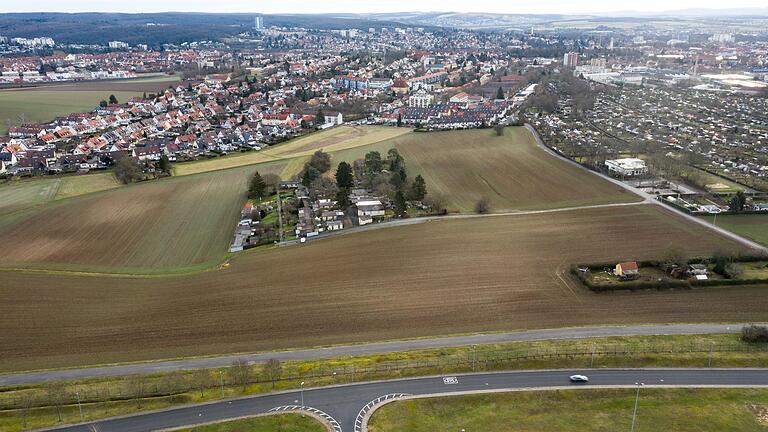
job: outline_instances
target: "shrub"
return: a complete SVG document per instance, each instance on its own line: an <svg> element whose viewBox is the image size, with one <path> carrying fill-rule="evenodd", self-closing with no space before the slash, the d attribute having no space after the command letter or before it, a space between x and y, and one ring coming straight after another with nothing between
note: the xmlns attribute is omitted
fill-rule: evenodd
<svg viewBox="0 0 768 432"><path fill-rule="evenodd" d="M768 342L768 327L751 324L742 328L741 336L741 340L748 343L764 343Z"/></svg>
<svg viewBox="0 0 768 432"><path fill-rule="evenodd" d="M724 276L729 279L737 279L743 274L743 270L740 264L736 263L727 263L724 270L725 272Z"/></svg>
<svg viewBox="0 0 768 432"><path fill-rule="evenodd" d="M490 203L488 199L484 197L477 201L475 205L475 212L479 214L486 214L490 212Z"/></svg>

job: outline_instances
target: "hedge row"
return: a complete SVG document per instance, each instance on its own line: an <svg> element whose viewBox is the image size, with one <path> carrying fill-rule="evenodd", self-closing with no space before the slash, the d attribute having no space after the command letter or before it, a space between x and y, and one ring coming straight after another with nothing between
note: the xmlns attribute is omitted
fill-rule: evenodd
<svg viewBox="0 0 768 432"><path fill-rule="evenodd" d="M575 275L586 287L595 292L602 292L628 290L632 291L637 290L656 289L660 290L677 288L682 289L690 289L694 287L733 286L768 284L768 280L764 279L718 279L696 280L664 278L658 281L629 281L611 285L594 283L592 279L587 277L586 273L579 270L579 268L589 268L590 271L596 269L601 270L606 267L613 268L613 265L593 264L594 265L580 266L575 265L571 266L571 273ZM658 267L658 261L638 261L638 267ZM739 260L743 262L763 260L767 257L761 256L758 260L756 256L751 256L746 260ZM703 258L697 262L703 262Z"/></svg>

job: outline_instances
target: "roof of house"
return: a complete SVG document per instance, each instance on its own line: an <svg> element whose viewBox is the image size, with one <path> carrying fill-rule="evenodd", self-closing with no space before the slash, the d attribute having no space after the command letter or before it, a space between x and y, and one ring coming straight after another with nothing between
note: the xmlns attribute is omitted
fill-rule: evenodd
<svg viewBox="0 0 768 432"><path fill-rule="evenodd" d="M620 266L623 271L632 270L638 270L638 266L636 262L623 262L625 263L620 263L616 266Z"/></svg>

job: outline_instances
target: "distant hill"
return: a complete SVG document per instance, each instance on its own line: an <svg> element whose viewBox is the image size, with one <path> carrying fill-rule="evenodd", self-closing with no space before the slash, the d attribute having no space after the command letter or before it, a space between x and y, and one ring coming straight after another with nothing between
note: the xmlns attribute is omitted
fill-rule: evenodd
<svg viewBox="0 0 768 432"><path fill-rule="evenodd" d="M191 41L214 40L240 33L253 27L255 14L236 13L230 14L192 13L169 12L165 13L131 14L119 13L10 13L0 14L0 35L14 37L24 37L47 36L61 42L87 44L104 44L110 41L119 40L134 44L143 43L154 45L165 43L178 43ZM302 27L320 29L341 29L379 27L398 24L358 17L336 17L325 15L263 15L265 25L272 26Z"/></svg>

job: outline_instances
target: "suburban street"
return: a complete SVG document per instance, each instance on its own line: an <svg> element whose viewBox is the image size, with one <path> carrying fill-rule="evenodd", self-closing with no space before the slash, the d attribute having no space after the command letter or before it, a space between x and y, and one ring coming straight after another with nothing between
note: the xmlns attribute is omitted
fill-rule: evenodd
<svg viewBox="0 0 768 432"><path fill-rule="evenodd" d="M704 387L708 386L739 387L768 387L768 369L603 369L583 371L555 370L502 372L429 377L365 383L319 388L309 388L303 391L304 406L324 412L337 431L362 431L364 414L374 405L369 403L386 395L409 396L440 395L489 391L605 387L619 387L634 388L636 383L642 383L647 387ZM96 430L103 432L133 432L165 429L216 421L268 412L274 408L300 405L302 397L300 390L281 393L249 397L112 419L95 422ZM590 381L588 385L570 383L568 377L572 373L583 373L589 375ZM52 429L64 431L91 431L89 423Z"/></svg>
<svg viewBox="0 0 768 432"><path fill-rule="evenodd" d="M244 360L250 362L265 362L273 358L281 361L292 360L309 360L338 357L368 355L402 351L483 344L541 340L576 339L595 337L625 336L735 333L740 331L744 324L672 324L666 325L604 326L530 330L517 332L478 334L448 337L429 338L315 348L285 351L209 357L94 367L43 371L0 375L0 386L11 386L44 382L165 372L204 368L227 367L237 360Z"/></svg>

